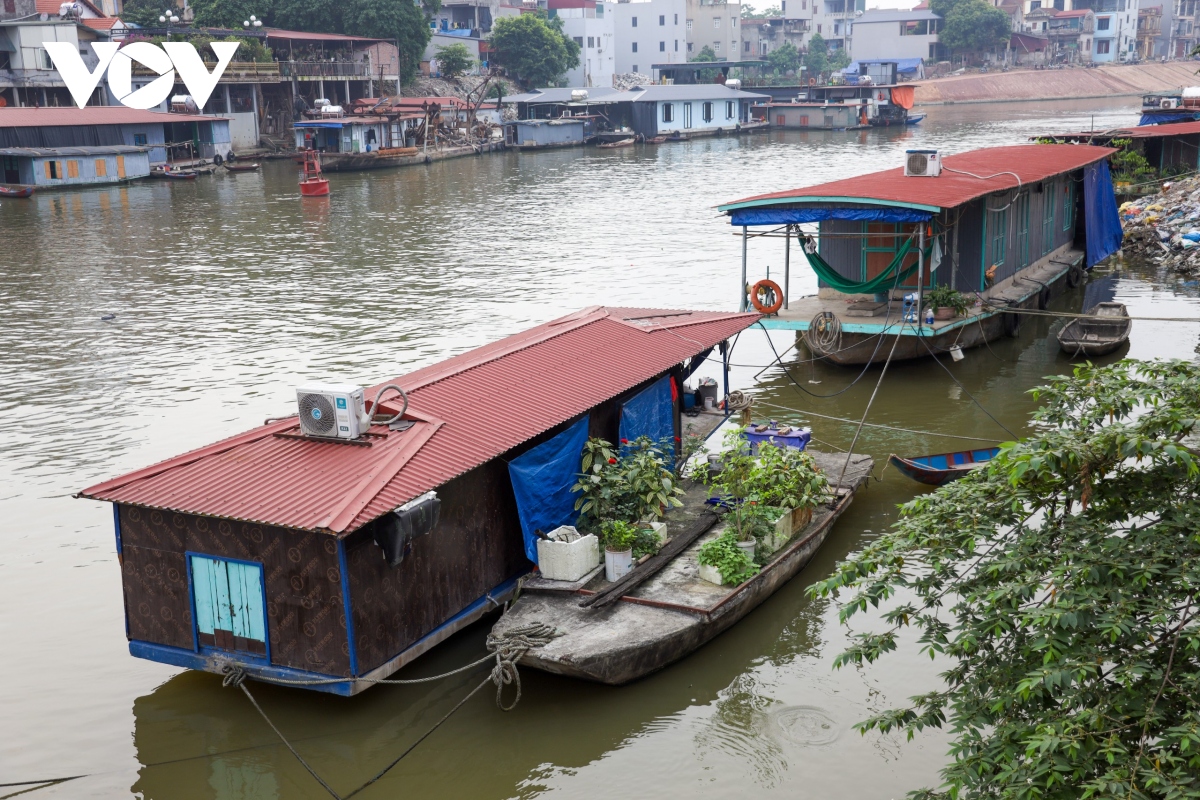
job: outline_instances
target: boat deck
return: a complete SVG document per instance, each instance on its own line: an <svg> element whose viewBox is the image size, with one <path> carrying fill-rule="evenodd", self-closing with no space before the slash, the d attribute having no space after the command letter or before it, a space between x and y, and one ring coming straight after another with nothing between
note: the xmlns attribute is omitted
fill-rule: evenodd
<svg viewBox="0 0 1200 800"><path fill-rule="evenodd" d="M521 598L495 626L494 633L535 622L552 624L560 635L547 645L526 655L521 663L538 669L613 684L626 683L683 657L734 623L794 576L820 547L834 522L868 478L874 461L867 455L852 455L834 502L820 506L814 512L811 522L780 548L756 576L738 586L719 586L699 578L697 556L701 545L722 533L720 521L654 574L607 608L583 608L580 601L611 586L600 567L577 582L550 581L536 576L525 580ZM694 524L709 507L705 503L710 493L704 485L692 484L686 491L683 507L666 515L669 537L679 536ZM833 485L846 463L846 455L810 451Z"/></svg>
<svg viewBox="0 0 1200 800"><path fill-rule="evenodd" d="M886 330L895 334L903 313L903 300L894 300L882 305L871 316L851 309L851 305L872 305L861 301L855 302L840 297L825 298L812 295L791 300L777 314L761 319L762 325L768 329L806 331L819 312L832 311L841 322L842 330L847 333L878 334ZM1072 266L1083 261L1083 252L1071 251L1060 258L1035 266L1012 279L1008 284L988 294L987 299L1003 305L1023 304L1041 291L1043 285L1050 285L1062 278ZM972 306L965 315L952 320L936 321L932 324L908 324L901 333L907 336L934 336L944 332L973 325L1004 312Z"/></svg>

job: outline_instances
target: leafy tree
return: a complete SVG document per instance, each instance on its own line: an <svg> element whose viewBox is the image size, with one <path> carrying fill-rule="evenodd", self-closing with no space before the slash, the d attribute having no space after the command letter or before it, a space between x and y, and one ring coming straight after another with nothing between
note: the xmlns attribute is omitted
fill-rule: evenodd
<svg viewBox="0 0 1200 800"><path fill-rule="evenodd" d="M767 54L766 59L768 64L775 73L782 75L790 71L798 71L801 61L801 54L791 42L786 42Z"/></svg>
<svg viewBox="0 0 1200 800"><path fill-rule="evenodd" d="M247 21L252 14L263 18L270 9L270 4L256 0L197 0L190 5L194 11L194 25L201 27L215 27L235 29L243 29L242 21Z"/></svg>
<svg viewBox="0 0 1200 800"><path fill-rule="evenodd" d="M314 32L339 32L343 31L342 16L343 3L338 0L275 0L272 18L273 24L286 29Z"/></svg>
<svg viewBox="0 0 1200 800"><path fill-rule="evenodd" d="M413 80L432 34L428 24L426 13L421 7L409 0L346 0L342 4L342 34L396 40L399 47L400 75L402 84Z"/></svg>
<svg viewBox="0 0 1200 800"><path fill-rule="evenodd" d="M559 82L566 71L579 65L579 46L561 32L561 19L557 27L550 24L539 14L522 14L514 17L503 17L494 22L489 46L491 51L490 61L505 68L510 76L526 86L548 86Z"/></svg>
<svg viewBox="0 0 1200 800"><path fill-rule="evenodd" d="M845 47L834 50L828 61L828 67L831 72L843 70L853 62L847 49Z"/></svg>
<svg viewBox="0 0 1200 800"><path fill-rule="evenodd" d="M122 5L120 17L123 21L130 22L142 26L159 27L158 18L166 7L161 0L129 0Z"/></svg>
<svg viewBox="0 0 1200 800"><path fill-rule="evenodd" d="M754 6L742 3L742 15L744 19L756 19L777 18L782 17L783 13L780 6L770 6L759 12Z"/></svg>
<svg viewBox="0 0 1200 800"><path fill-rule="evenodd" d="M987 50L1007 42L1012 32L1011 20L1006 13L985 0L931 0L930 10L942 16L945 21L938 40L951 50L958 52L977 52Z"/></svg>
<svg viewBox="0 0 1200 800"><path fill-rule="evenodd" d="M828 70L828 44L820 33L813 35L809 41L807 53L805 57L805 65L811 78L818 78Z"/></svg>
<svg viewBox="0 0 1200 800"><path fill-rule="evenodd" d="M687 60L693 62L712 62L718 60L714 51L711 46L705 45L692 57Z"/></svg>
<svg viewBox="0 0 1200 800"><path fill-rule="evenodd" d="M1006 444L988 467L904 505L897 525L809 591L818 597L847 592L842 621L887 602L883 631L860 633L835 663L863 665L896 648L900 629L915 627L923 652L952 659L941 685L912 699L910 707L887 710L859 724L860 729L918 731L947 724L955 737L941 790L915 792L918 798L1200 798L1200 469L1192 447L1200 416L1200 367L1186 362L1123 362L1107 367L1084 366L1033 391L1044 404L1034 415L1043 432L1025 442Z"/></svg>
<svg viewBox="0 0 1200 800"><path fill-rule="evenodd" d="M475 61L467 47L460 43L438 47L436 58L440 72L444 77L455 78L467 72L475 66Z"/></svg>

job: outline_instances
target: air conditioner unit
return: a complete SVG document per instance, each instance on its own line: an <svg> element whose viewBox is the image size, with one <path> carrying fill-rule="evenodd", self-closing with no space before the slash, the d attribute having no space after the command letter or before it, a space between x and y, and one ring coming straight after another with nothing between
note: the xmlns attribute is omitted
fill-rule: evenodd
<svg viewBox="0 0 1200 800"><path fill-rule="evenodd" d="M1178 102L1175 98L1163 98L1160 102L1160 108L1165 109L1172 109L1177 108Z"/></svg>
<svg viewBox="0 0 1200 800"><path fill-rule="evenodd" d="M356 439L369 427L370 419L366 414L364 388L353 384L307 384L296 389L301 431L304 435L323 438Z"/></svg>
<svg viewBox="0 0 1200 800"><path fill-rule="evenodd" d="M907 150L904 171L904 176L934 177L940 175L941 169L941 163L938 151L934 150Z"/></svg>

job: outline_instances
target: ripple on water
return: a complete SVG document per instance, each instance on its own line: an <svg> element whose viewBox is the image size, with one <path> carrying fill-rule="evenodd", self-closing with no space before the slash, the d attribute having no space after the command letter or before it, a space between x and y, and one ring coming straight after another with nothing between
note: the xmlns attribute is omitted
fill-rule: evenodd
<svg viewBox="0 0 1200 800"><path fill-rule="evenodd" d="M791 743L803 746L821 746L833 743L840 736L840 729L827 713L816 706L784 706L768 711L768 729L772 735Z"/></svg>

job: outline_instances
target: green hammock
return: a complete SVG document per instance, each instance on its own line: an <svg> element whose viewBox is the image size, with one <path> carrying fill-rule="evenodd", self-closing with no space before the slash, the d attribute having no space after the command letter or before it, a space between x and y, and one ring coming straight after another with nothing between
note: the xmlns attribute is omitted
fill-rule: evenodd
<svg viewBox="0 0 1200 800"><path fill-rule="evenodd" d="M857 294L875 294L887 291L893 287L902 284L917 271L918 265L914 264L903 270L897 279L896 273L912 248L913 241L910 237L904 243L891 262L880 274L865 282L854 282L841 275L822 258L819 253L805 253L810 265L824 283L842 293ZM924 252L927 260L931 251L931 247Z"/></svg>

